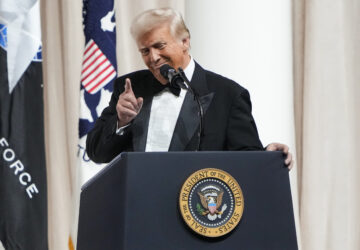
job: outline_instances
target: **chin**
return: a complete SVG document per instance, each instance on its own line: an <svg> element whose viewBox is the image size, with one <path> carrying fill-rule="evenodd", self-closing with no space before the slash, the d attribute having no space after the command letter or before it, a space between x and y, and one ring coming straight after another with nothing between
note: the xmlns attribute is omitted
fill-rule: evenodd
<svg viewBox="0 0 360 250"><path fill-rule="evenodd" d="M166 84L166 82L164 83L164 81L166 81L161 75L159 70L155 71L156 72L152 71L151 72L156 79L161 83L164 84Z"/></svg>

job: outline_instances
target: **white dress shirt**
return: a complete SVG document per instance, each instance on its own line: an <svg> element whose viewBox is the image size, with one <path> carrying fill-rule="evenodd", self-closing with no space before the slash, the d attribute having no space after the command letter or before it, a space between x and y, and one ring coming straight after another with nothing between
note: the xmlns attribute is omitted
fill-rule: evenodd
<svg viewBox="0 0 360 250"><path fill-rule="evenodd" d="M181 89L180 95L176 96L170 92L168 88L165 89L153 97L150 115L147 137L145 152L162 151L168 151L169 147L178 117L186 94L188 90ZM195 67L195 63L192 57L190 62L184 70L184 72L189 81L191 81L194 71Z"/></svg>

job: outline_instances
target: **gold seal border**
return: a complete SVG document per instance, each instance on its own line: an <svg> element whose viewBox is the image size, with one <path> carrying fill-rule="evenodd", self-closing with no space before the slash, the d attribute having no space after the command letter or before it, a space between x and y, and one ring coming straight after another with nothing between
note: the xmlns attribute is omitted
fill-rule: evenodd
<svg viewBox="0 0 360 250"><path fill-rule="evenodd" d="M182 187L180 192L179 199L179 206L181 214L185 222L191 229L197 233L206 237L219 237L224 235L230 232L237 226L241 219L243 213L244 207L244 199L242 191L237 181L228 173L222 170L214 168L206 168L197 171L192 174L187 178ZM231 217L225 224L218 227L213 228L204 226L198 223L192 215L191 215L188 201L189 195L193 187L200 181L209 178L218 179L226 184L230 189L234 197L234 211Z"/></svg>

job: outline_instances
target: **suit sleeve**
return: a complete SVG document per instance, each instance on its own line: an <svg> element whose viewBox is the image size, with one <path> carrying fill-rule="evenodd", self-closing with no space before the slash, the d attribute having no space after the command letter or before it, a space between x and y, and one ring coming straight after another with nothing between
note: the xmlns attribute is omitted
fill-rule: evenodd
<svg viewBox="0 0 360 250"><path fill-rule="evenodd" d="M239 86L240 90L237 91L230 110L228 122L227 137L227 150L235 151L236 150L264 150L263 146L260 140L255 122L251 112L252 109L249 92L245 89Z"/></svg>
<svg viewBox="0 0 360 250"><path fill-rule="evenodd" d="M92 130L88 133L86 143L86 149L87 153L91 160L97 163L105 163L109 162L121 152L131 150L131 131L126 132L121 136L116 134L117 118L116 106L118 99L119 94L123 91L123 84L121 84L121 78L116 81L119 83L114 85L114 90L108 107L104 109L101 115L97 120ZM116 86L121 86L117 88Z"/></svg>

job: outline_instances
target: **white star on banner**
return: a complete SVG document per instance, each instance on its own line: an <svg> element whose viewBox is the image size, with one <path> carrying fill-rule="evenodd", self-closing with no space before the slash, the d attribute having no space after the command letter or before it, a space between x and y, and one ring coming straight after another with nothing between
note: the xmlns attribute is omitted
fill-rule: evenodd
<svg viewBox="0 0 360 250"><path fill-rule="evenodd" d="M100 21L101 25L101 29L104 31L108 31L113 32L115 26L115 22L112 22L111 20L114 14L114 10L110 11L109 11L106 16L102 17Z"/></svg>

